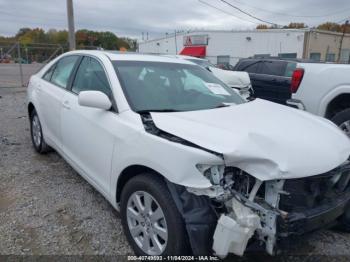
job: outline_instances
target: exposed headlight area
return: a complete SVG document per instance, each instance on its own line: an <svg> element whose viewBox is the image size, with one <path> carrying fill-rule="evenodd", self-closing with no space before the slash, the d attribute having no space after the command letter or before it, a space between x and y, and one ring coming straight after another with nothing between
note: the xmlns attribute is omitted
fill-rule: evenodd
<svg viewBox="0 0 350 262"><path fill-rule="evenodd" d="M195 167L212 183L212 188L205 190L187 188L188 191L197 195L207 195L212 199L213 205L219 215L214 237L213 249L218 256L225 257L229 252L242 256L251 238L265 244L266 252L274 255L280 243L286 237L293 235L299 235L326 225L337 218L344 210L346 204L350 199L350 165L347 161L341 166L327 173L311 177L296 179L260 181L237 167L226 167L222 165L210 165L200 164ZM229 235L223 232L232 232ZM238 241L237 236L240 236Z"/></svg>
<svg viewBox="0 0 350 262"><path fill-rule="evenodd" d="M227 167L223 165L215 165L197 164L197 169L211 182L214 187L220 186L225 191L230 193L232 197L235 196L239 196L248 199L253 200L257 197L263 200L264 196L264 188L261 186L262 182L240 169L235 167Z"/></svg>
<svg viewBox="0 0 350 262"><path fill-rule="evenodd" d="M214 165L197 164L196 166L199 171L214 185L220 185L222 182L223 177L224 179L225 166L223 165Z"/></svg>

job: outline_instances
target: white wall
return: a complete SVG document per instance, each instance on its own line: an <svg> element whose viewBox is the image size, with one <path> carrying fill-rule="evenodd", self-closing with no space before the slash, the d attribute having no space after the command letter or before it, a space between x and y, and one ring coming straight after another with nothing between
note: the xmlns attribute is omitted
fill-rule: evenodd
<svg viewBox="0 0 350 262"><path fill-rule="evenodd" d="M177 35L177 53L180 53L183 48L183 39L184 35L200 35L207 34L209 37L209 43L207 47L207 58L216 64L218 55L229 55L231 58L231 64L235 64L239 58L243 58L256 55L257 54L269 54L276 57L279 53L297 53L297 58L302 58L304 38L304 30L285 30L273 29L271 30L239 31L198 31L185 34L181 34ZM175 41L174 34L165 38L147 41L139 44L139 52L144 53L171 54L175 54ZM250 41L246 40L248 36L252 39Z"/></svg>

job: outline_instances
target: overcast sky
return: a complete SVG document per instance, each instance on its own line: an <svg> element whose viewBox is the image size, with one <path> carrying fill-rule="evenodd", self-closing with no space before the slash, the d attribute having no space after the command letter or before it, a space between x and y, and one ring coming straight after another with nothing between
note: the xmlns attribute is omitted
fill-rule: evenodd
<svg viewBox="0 0 350 262"><path fill-rule="evenodd" d="M83 28L102 31L111 31L120 36L141 37L142 32L149 32L150 39L161 36L176 30L203 29L254 29L260 22L237 11L219 0L86 0L74 0L76 30ZM225 0L262 19L283 25L292 21L299 22L305 22L310 27L326 21L332 21L337 22L350 16L350 0L295 0L291 1L273 0ZM67 28L66 9L66 0L0 0L0 35L12 36L22 27L40 27L46 30L51 28L62 29ZM220 11L200 2L202 1L225 11L226 13Z"/></svg>

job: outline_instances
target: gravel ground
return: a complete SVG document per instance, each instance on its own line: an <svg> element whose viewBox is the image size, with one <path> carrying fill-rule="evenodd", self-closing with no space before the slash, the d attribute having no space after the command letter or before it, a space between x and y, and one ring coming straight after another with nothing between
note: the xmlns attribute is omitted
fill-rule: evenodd
<svg viewBox="0 0 350 262"><path fill-rule="evenodd" d="M37 155L31 145L29 127L25 103L25 89L8 89L0 88L0 255L7 255L118 255L133 254L124 236L118 214L104 198L69 166L57 153L53 152L46 155ZM297 261L289 255L299 255L303 258L310 256L325 261L341 258L345 259L350 258L350 234L343 233L333 230L322 230L306 236L293 243L294 248L283 253L277 260L290 261ZM256 260L255 255L242 260Z"/></svg>
<svg viewBox="0 0 350 262"><path fill-rule="evenodd" d="M124 236L118 214L106 200L91 186L86 182L56 153L41 155L36 154L31 144L28 120L25 107L25 93L23 89L9 90L0 88L0 226L0 254L14 254L55 255L59 254L72 255L86 255L103 254L108 255L133 254Z"/></svg>
<svg viewBox="0 0 350 262"><path fill-rule="evenodd" d="M22 87L21 83L20 70L19 64L4 64L0 63L0 87ZM35 63L31 64L22 64L23 78L23 82L24 84L28 83L30 76L38 71L43 65L39 63Z"/></svg>

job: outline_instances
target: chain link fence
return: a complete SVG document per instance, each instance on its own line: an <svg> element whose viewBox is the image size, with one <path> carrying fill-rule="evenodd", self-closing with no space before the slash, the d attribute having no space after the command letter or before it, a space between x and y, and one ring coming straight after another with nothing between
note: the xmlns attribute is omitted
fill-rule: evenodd
<svg viewBox="0 0 350 262"><path fill-rule="evenodd" d="M10 42L0 41L0 87L22 87L26 86L31 76L40 70L43 66L56 57L69 50L67 45L65 45L40 43L24 45L17 42ZM85 46L81 49L95 50L99 47L91 46Z"/></svg>
<svg viewBox="0 0 350 262"><path fill-rule="evenodd" d="M34 44L22 45L17 42L0 42L0 87L21 87L26 86L31 75L35 73L44 65L52 59L66 51L68 49L60 45L48 44Z"/></svg>

